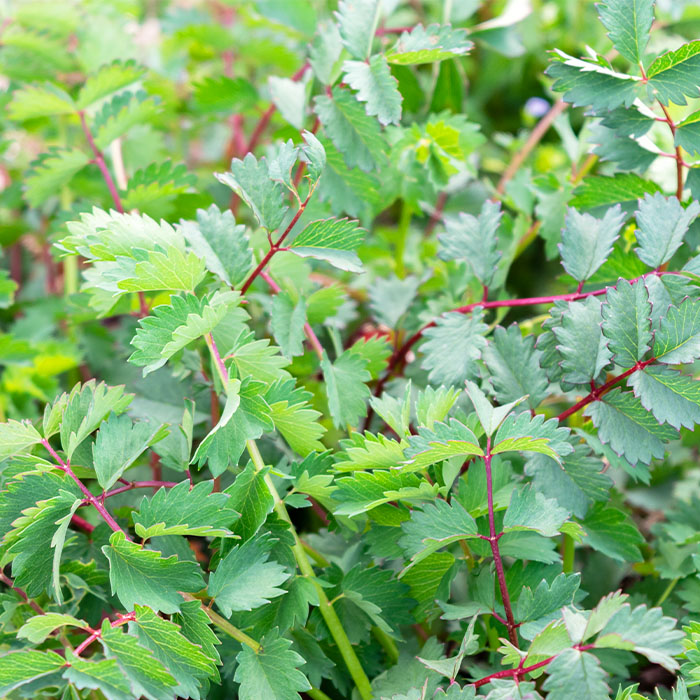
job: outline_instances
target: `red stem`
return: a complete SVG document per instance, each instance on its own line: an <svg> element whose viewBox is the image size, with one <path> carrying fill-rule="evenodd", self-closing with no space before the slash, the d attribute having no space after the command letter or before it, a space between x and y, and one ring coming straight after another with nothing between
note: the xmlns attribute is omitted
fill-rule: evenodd
<svg viewBox="0 0 700 700"><path fill-rule="evenodd" d="M71 523L78 528L89 534L93 532L95 528L95 526L88 522L88 521L77 515L73 515L71 519Z"/></svg>
<svg viewBox="0 0 700 700"><path fill-rule="evenodd" d="M491 548L506 616L506 625L510 642L518 649L519 644L516 630L518 626L515 622L505 577L504 567L500 553L498 542L502 533L496 533L493 497L492 474L491 462L492 458L491 451L491 438L488 436L484 462L486 473L489 528L489 536L488 540Z"/></svg>
<svg viewBox="0 0 700 700"><path fill-rule="evenodd" d="M104 494L102 498L106 499L124 492L139 488L152 488L156 489L162 487L170 488L176 486L178 482L154 480L148 480L146 481L138 481L128 482L125 486L119 487ZM90 503L85 502L85 506Z"/></svg>
<svg viewBox="0 0 700 700"><path fill-rule="evenodd" d="M559 422L563 422L567 418L592 402L600 399L600 397L611 389L620 381L626 378L634 373L655 362L656 358L652 358L647 360L637 362L635 366L612 378L600 387L593 387L590 393L582 399L561 413L558 417Z"/></svg>
<svg viewBox="0 0 700 700"><path fill-rule="evenodd" d="M100 514L111 529L116 532L124 532L123 530L100 502L87 488L71 469L69 463L65 462L55 451L51 446L47 439L43 438L41 443L57 463L58 467L74 480L84 495L86 499ZM128 534L125 534L129 540Z"/></svg>
<svg viewBox="0 0 700 700"><path fill-rule="evenodd" d="M116 187L108 168L107 167L102 153L95 143L93 136L87 124L84 113L81 109L78 113L83 131L90 147L94 155L94 160L100 170L118 212L125 213Z"/></svg>
<svg viewBox="0 0 700 700"><path fill-rule="evenodd" d="M13 590L19 595L23 602L30 606L37 614L42 615L44 614L44 610L33 600L29 598L25 591L20 588L15 586L13 580L7 576L0 569L0 581Z"/></svg>
<svg viewBox="0 0 700 700"><path fill-rule="evenodd" d="M677 181L677 185L676 196L679 201L682 199L683 189L683 168L685 164L682 156L680 147L675 147L675 155L670 156L676 159ZM659 101L659 104L664 114L665 118L664 120L668 125L675 142L676 125L671 117L667 108Z"/></svg>
<svg viewBox="0 0 700 700"><path fill-rule="evenodd" d="M74 653L77 657L96 640L101 637L101 629L91 631L93 632L75 649ZM135 612L130 612L125 614L120 614L117 620L111 622L111 627L114 628L118 626L126 624L130 621L135 620Z"/></svg>
<svg viewBox="0 0 700 700"><path fill-rule="evenodd" d="M280 236L276 243L271 244L270 250L266 254L258 265L248 277L241 288L241 294L243 295L254 281L261 273L275 254L282 249L281 245L287 236L296 224L306 207L311 196L312 192L310 192L306 199L302 203L294 216L285 230Z"/></svg>
<svg viewBox="0 0 700 700"><path fill-rule="evenodd" d="M556 654L538 663L526 667L521 665L518 668L505 670L496 672L474 682L472 685L478 688L489 683L494 679L513 678L518 681L525 675L533 671L537 670L546 666L556 658ZM576 645L573 648L579 651L586 651L595 648L594 644Z"/></svg>

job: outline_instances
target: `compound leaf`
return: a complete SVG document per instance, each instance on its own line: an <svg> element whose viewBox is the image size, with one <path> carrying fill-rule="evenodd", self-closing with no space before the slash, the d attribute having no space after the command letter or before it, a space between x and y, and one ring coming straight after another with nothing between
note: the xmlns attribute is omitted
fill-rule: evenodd
<svg viewBox="0 0 700 700"><path fill-rule="evenodd" d="M608 31L608 35L619 53L634 65L641 64L654 17L654 0L607 0L598 6L599 15L602 22Z"/></svg>
<svg viewBox="0 0 700 700"><path fill-rule="evenodd" d="M388 63L402 65L412 65L436 62L467 54L473 47L473 43L468 39L466 29L454 29L448 25L433 24L424 28L420 23L407 32L403 32L395 45L388 50L386 57Z"/></svg>
<svg viewBox="0 0 700 700"><path fill-rule="evenodd" d="M698 97L698 76L700 68L700 41L694 41L682 46L678 50L668 52L659 57L650 64L647 71L648 83L652 87L655 96L666 106L670 101L681 106L687 104L686 97L693 98Z"/></svg>
<svg viewBox="0 0 700 700"><path fill-rule="evenodd" d="M65 663L65 659L52 651L22 650L7 653L0 657L0 694L5 695L11 691L31 681L59 670Z"/></svg>
<svg viewBox="0 0 700 700"><path fill-rule="evenodd" d="M321 367L326 385L326 389L329 407L334 424L338 427L344 427L348 425L354 425L366 409L366 401L371 395L366 383L372 377L366 368L367 361L355 353L347 350L335 360L332 364L326 354L321 362Z"/></svg>
<svg viewBox="0 0 700 700"><path fill-rule="evenodd" d="M418 428L418 434L409 438L409 446L405 451L406 460L405 467L413 471L421 470L431 465L449 458L457 456L483 456L484 454L474 433L467 426L453 418L446 423L436 422L431 429L424 427Z"/></svg>

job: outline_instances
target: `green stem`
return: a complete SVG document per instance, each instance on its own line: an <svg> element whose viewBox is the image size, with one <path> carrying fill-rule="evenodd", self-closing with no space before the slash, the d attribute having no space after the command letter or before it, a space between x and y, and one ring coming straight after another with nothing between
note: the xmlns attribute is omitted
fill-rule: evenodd
<svg viewBox="0 0 700 700"><path fill-rule="evenodd" d="M562 541L562 549L563 573L568 574L573 573L574 567L575 544L573 539L570 535L564 534Z"/></svg>
<svg viewBox="0 0 700 700"><path fill-rule="evenodd" d="M392 665L398 663L399 656L399 652L395 642L386 632L377 626L372 626L372 632L376 640L380 643Z"/></svg>
<svg viewBox="0 0 700 700"><path fill-rule="evenodd" d="M233 625L224 618L209 608L203 605L202 608L205 612L213 624L228 635L237 641L248 646L257 653L262 649L261 644ZM184 599L188 601L197 600L194 596L188 593L180 592Z"/></svg>
<svg viewBox="0 0 700 700"><path fill-rule="evenodd" d="M668 585L658 600L656 604L657 607L661 606L667 599L679 581L681 577L676 577L670 581Z"/></svg>
<svg viewBox="0 0 700 700"><path fill-rule="evenodd" d="M403 200L397 230L397 238L395 254L396 264L396 273L399 278L405 277L405 265L404 263L405 251L409 230L412 214L412 208Z"/></svg>
<svg viewBox="0 0 700 700"><path fill-rule="evenodd" d="M324 590L317 581L310 561L300 541L295 528L291 521L288 512L275 487L269 474L265 474L264 480L273 498L275 511L280 518L289 524L290 531L296 543L292 548L298 567L303 576L307 578L314 584L319 601L319 610L342 656L348 670L357 688L362 700L371 700L373 696L369 680L361 664L337 614L329 602ZM256 471L259 472L265 468L265 463L254 440L246 440L246 446Z"/></svg>
<svg viewBox="0 0 700 700"><path fill-rule="evenodd" d="M312 688L306 691L306 695L313 700L331 700L331 698L318 688Z"/></svg>

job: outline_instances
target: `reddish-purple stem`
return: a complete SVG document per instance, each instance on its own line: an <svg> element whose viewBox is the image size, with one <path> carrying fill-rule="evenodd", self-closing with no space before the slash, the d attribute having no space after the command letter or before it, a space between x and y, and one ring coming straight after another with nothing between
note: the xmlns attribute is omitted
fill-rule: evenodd
<svg viewBox="0 0 700 700"><path fill-rule="evenodd" d="M85 118L85 114L81 109L78 113L83 131L94 156L94 161L100 170L118 212L125 213L115 184L110 172L105 163L104 156L96 144Z"/></svg>
<svg viewBox="0 0 700 700"><path fill-rule="evenodd" d="M14 585L14 581L6 575L0 569L0 581L13 590L19 595L23 602L30 606L38 615L43 615L44 611L34 600L30 599L24 590Z"/></svg>
<svg viewBox="0 0 700 700"><path fill-rule="evenodd" d="M555 659L556 654L536 664L527 667L523 665L525 658L521 665L514 669L508 669L496 672L476 681L470 684L478 688L489 683L494 679L513 678L517 682L525 675L541 668L545 667ZM578 651L586 651L595 648L594 644L578 645L572 647Z"/></svg>
<svg viewBox="0 0 700 700"><path fill-rule="evenodd" d="M137 481L129 482L125 485L105 493L102 497L102 500L134 489L143 488L152 488L157 489L161 487L170 488L176 486L178 482L154 480L149 480L145 481ZM89 504L85 501L85 505Z"/></svg>
<svg viewBox="0 0 700 700"><path fill-rule="evenodd" d="M246 280L241 288L241 294L244 294L256 278L264 269L275 254L279 251L284 249L281 245L287 236L296 224L304 211L307 205L312 193L310 192L306 199L302 202L299 208L287 227L276 242L271 244L270 249Z"/></svg>
<svg viewBox="0 0 700 700"><path fill-rule="evenodd" d="M71 519L71 524L89 534L93 532L96 527L83 518L77 515L73 515Z"/></svg>
<svg viewBox="0 0 700 700"><path fill-rule="evenodd" d="M89 503L97 510L108 525L114 531L124 532L123 530L109 513L103 505L87 488L71 469L69 463L64 461L56 452L52 447L46 438L42 438L41 443L57 463L58 467L74 480ZM125 533L128 540L130 538Z"/></svg>
<svg viewBox="0 0 700 700"><path fill-rule="evenodd" d="M558 417L559 422L563 422L567 418L594 401L599 400L601 396L614 387L617 383L650 364L654 363L657 358L652 358L647 360L637 362L633 367L614 377L599 387L593 386L591 392L579 401L561 413Z"/></svg>
<svg viewBox="0 0 700 700"><path fill-rule="evenodd" d="M92 630L91 634L75 649L74 653L77 657L96 640L101 637L101 629ZM120 614L117 620L111 622L111 627L114 628L126 624L130 621L135 620L135 612L131 612L124 614Z"/></svg>
<svg viewBox="0 0 700 700"><path fill-rule="evenodd" d="M489 526L489 535L488 539L492 552L506 617L506 625L510 642L518 649L519 644L516 630L518 626L515 622L505 577L505 573L498 542L502 533L496 533L493 497L492 472L491 463L492 458L491 449L491 438L488 436L484 463L486 472L487 498Z"/></svg>

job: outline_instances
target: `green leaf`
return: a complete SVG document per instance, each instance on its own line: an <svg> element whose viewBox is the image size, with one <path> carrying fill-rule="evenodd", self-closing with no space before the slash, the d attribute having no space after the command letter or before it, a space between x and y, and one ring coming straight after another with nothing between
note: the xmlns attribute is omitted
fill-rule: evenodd
<svg viewBox="0 0 700 700"><path fill-rule="evenodd" d="M126 415L117 416L113 414L101 426L97 433L95 442L92 448L94 468L100 485L104 490L111 488L122 475L147 449L167 436L168 430L165 425L154 426L146 422L134 422Z"/></svg>
<svg viewBox="0 0 700 700"><path fill-rule="evenodd" d="M274 501L264 480L266 472L261 471L257 473L251 461L242 472L237 475L232 485L227 488L224 493L230 495L229 507L241 513L241 518L234 525L233 530L245 540L250 540L256 533L264 522L274 506Z"/></svg>
<svg viewBox="0 0 700 700"><path fill-rule="evenodd" d="M71 96L61 88L50 83L45 83L37 85L28 85L16 90L12 94L12 99L7 108L7 115L11 120L20 121L42 117L49 117L75 113L76 107Z"/></svg>
<svg viewBox="0 0 700 700"><path fill-rule="evenodd" d="M131 343L136 349L129 358L129 362L144 368L144 376L164 365L168 359L191 342L211 332L226 317L229 327L239 326L242 331L245 327L244 322L249 315L237 306L240 298L238 294L233 292L215 292L214 294L199 298L192 294L171 296L169 304L160 305L151 310L151 315L139 320L139 326Z"/></svg>
<svg viewBox="0 0 700 700"><path fill-rule="evenodd" d="M231 535L230 525L240 516L228 506L229 496L223 493L212 493L213 481L200 482L192 487L188 481L184 481L168 489L162 487L150 498L144 497L140 504L138 513L134 514L133 519L137 535L143 539L165 535L216 536L226 537Z"/></svg>
<svg viewBox="0 0 700 700"><path fill-rule="evenodd" d="M432 24L424 28L420 23L407 32L403 32L395 45L389 49L386 58L389 63L401 65L412 65L436 62L465 55L473 48L474 44L468 39L466 29L454 29L449 25Z"/></svg>
<svg viewBox="0 0 700 700"><path fill-rule="evenodd" d="M278 381L267 395L269 403L269 415L276 429L280 432L291 448L304 457L311 452L325 450L323 444L319 441L325 432L325 428L317 421L321 414L309 406L310 394L300 389L294 389L293 382L289 381Z"/></svg>
<svg viewBox="0 0 700 700"><path fill-rule="evenodd" d="M309 179L311 186L315 186L324 170L326 163L326 154L323 145L315 135L311 131L303 130L302 135L304 142L301 147L300 159L307 164L307 179Z"/></svg>
<svg viewBox="0 0 700 700"><path fill-rule="evenodd" d="M18 421L11 419L6 422L0 423L0 460L4 460L17 455L25 454L29 454L33 446L41 442L42 438L40 434L28 420L24 421Z"/></svg>
<svg viewBox="0 0 700 700"><path fill-rule="evenodd" d="M652 354L655 358L666 364L682 364L691 362L700 356L700 300L689 298L683 301L677 306L671 306L661 320L660 328L655 332Z"/></svg>
<svg viewBox="0 0 700 700"><path fill-rule="evenodd" d="M642 557L639 546L645 541L630 517L622 511L599 502L591 509L582 523L586 536L585 542L594 549L618 561L641 561Z"/></svg>
<svg viewBox="0 0 700 700"><path fill-rule="evenodd" d="M418 279L411 276L401 279L393 275L389 277L379 277L373 281L369 288L370 307L374 318L389 328L396 328L400 320L408 310L415 298L420 283Z"/></svg>
<svg viewBox="0 0 700 700"><path fill-rule="evenodd" d="M74 386L68 398L62 419L60 430L60 437L62 446L69 459L77 447L94 431L110 412L118 415L124 412L131 402L133 395L124 393L124 386L109 387L103 382L97 384L93 378L83 385L78 384Z"/></svg>
<svg viewBox="0 0 700 700"><path fill-rule="evenodd" d="M607 61L602 57L597 57L597 60L588 60L576 59L555 48L555 56L546 71L547 75L555 79L552 89L557 92L564 92L563 99L575 106L592 107L595 112L605 112L621 106L630 107L637 96L640 78L620 73L612 69Z"/></svg>
<svg viewBox="0 0 700 700"><path fill-rule="evenodd" d="M338 515L353 517L393 501L402 501L412 503L424 501L431 501L437 496L437 489L416 475L403 470L393 469L386 471L378 468L373 471L356 471L352 476L336 479L337 488L333 493L333 498L341 504L332 511Z"/></svg>
<svg viewBox="0 0 700 700"><path fill-rule="evenodd" d="M373 55L369 62L361 61L346 61L343 66L345 82L353 89L357 91L356 98L360 101L366 103L365 109L368 115L376 117L382 125L399 124L401 117L401 109L403 98L398 89L398 81L392 75L389 66L385 57L381 55Z"/></svg>
<svg viewBox="0 0 700 700"><path fill-rule="evenodd" d="M65 663L65 659L52 651L23 650L7 653L0 657L0 692L3 696L15 689L25 684L59 670Z"/></svg>
<svg viewBox="0 0 700 700"><path fill-rule="evenodd" d="M240 684L238 695L240 700L299 700L299 693L311 689L310 685L304 674L297 669L305 663L303 658L291 649L291 641L280 637L277 631L267 633L260 641L262 649L256 652L248 647L243 647L236 657L238 665L233 679Z"/></svg>
<svg viewBox="0 0 700 700"><path fill-rule="evenodd" d="M676 629L676 619L664 616L660 607L648 609L644 604L633 609L627 603L616 611L601 631L595 641L596 646L627 649L632 650L644 656L652 663L659 664L672 673L680 667L674 656L678 656L683 650L682 640L684 636L682 631Z"/></svg>
<svg viewBox="0 0 700 700"><path fill-rule="evenodd" d="M161 163L153 163L146 167L138 170L129 178L128 186L122 197L122 206L128 210L136 209L157 218L171 215L176 203L178 195L185 194L196 181L196 177L187 171L185 164L174 165L172 161L168 160ZM206 260L206 256L198 251L192 242L191 247Z"/></svg>
<svg viewBox="0 0 700 700"><path fill-rule="evenodd" d="M234 159L231 164L231 171L227 173L214 173L218 180L232 189L250 208L261 226L269 231L274 231L280 226L289 207L285 204L284 195L284 190L280 182L273 180L270 171L270 166L266 158L257 159L249 152L243 160Z"/></svg>
<svg viewBox="0 0 700 700"><path fill-rule="evenodd" d="M574 450L568 439L569 432L567 428L560 427L557 419L545 420L543 413L532 416L526 410L518 414L511 414L503 422L495 436L492 454L514 451L532 452L546 454L559 462L561 457L568 455Z"/></svg>
<svg viewBox="0 0 700 700"><path fill-rule="evenodd" d="M106 659L97 661L82 659L67 650L66 661L69 665L63 676L71 685L80 690L85 689L98 690L109 700L130 700L132 696L131 689L115 659Z"/></svg>
<svg viewBox="0 0 700 700"><path fill-rule="evenodd" d="M647 71L648 83L652 87L655 97L665 105L671 102L680 105L687 104L685 97L692 98L698 97L698 72L700 68L700 41L694 41L682 46L677 50L667 52L652 62Z"/></svg>
<svg viewBox="0 0 700 700"><path fill-rule="evenodd" d="M108 655L115 658L125 677L130 681L134 695L142 694L157 700L172 700L176 683L172 675L168 672L160 661L156 659L150 650L139 644L137 638L124 632L122 627L112 627L106 619L102 626L100 640Z"/></svg>
<svg viewBox="0 0 700 700"><path fill-rule="evenodd" d="M349 168L357 167L368 172L376 168L383 158L386 147L378 121L368 116L362 106L349 91L334 87L330 96L324 95L317 96L314 101L314 110L323 126L325 132L342 155Z"/></svg>
<svg viewBox="0 0 700 700"><path fill-rule="evenodd" d="M690 377L668 367L650 365L639 371L635 372L628 380L636 395L640 400L645 409L652 412L655 418L661 423L667 423L678 429L686 427L692 430L696 423L700 422L700 382Z"/></svg>
<svg viewBox="0 0 700 700"><path fill-rule="evenodd" d="M51 147L48 152L43 154L31 164L31 168L25 177L25 192L28 203L34 207L39 207L52 196L56 196L60 189L72 179L75 174L88 164L89 156L81 150L76 148L63 148Z"/></svg>
<svg viewBox="0 0 700 700"><path fill-rule="evenodd" d="M607 393L600 400L595 401L586 408L586 414L590 416L598 430L599 438L604 445L609 444L613 451L620 456L624 456L631 465L641 462L649 464L652 458L662 458L665 452L665 443L677 437L677 431L669 425L660 425L651 413L646 410L638 399L631 392L624 392L618 387Z"/></svg>
<svg viewBox="0 0 700 700"><path fill-rule="evenodd" d="M304 122L306 107L306 86L304 82L270 75L268 79L268 87L272 101L279 111L280 115L296 129L301 130Z"/></svg>
<svg viewBox="0 0 700 700"><path fill-rule="evenodd" d="M558 342L557 349L561 356L561 366L564 371L563 379L572 384L588 384L598 378L601 373L610 363L611 354L601 328L602 320L601 301L593 296L581 301L569 302L568 313L563 314L561 326L554 327L553 331Z"/></svg>
<svg viewBox="0 0 700 700"><path fill-rule="evenodd" d="M545 373L540 364L541 351L535 349L535 339L531 336L523 336L517 324L513 324L506 329L499 326L494 330L493 337L483 351L482 356L489 373L489 381L493 389L496 400L501 404L508 403L526 395L526 405L531 409L536 408L546 396L549 384Z"/></svg>
<svg viewBox="0 0 700 700"><path fill-rule="evenodd" d="M620 229L626 218L619 205L608 209L602 219L598 219L587 213L581 213L572 208L568 208L562 235L562 241L559 245L563 268L577 281L582 282L590 278L609 257L614 243L618 238Z"/></svg>
<svg viewBox="0 0 700 700"><path fill-rule="evenodd" d="M102 66L99 71L89 77L79 92L76 106L80 110L84 110L99 100L135 82L144 74L146 69L132 60L124 62L117 60Z"/></svg>
<svg viewBox="0 0 700 700"><path fill-rule="evenodd" d="M607 0L598 6L598 10L601 21L608 31L608 35L619 53L635 65L641 63L648 40L654 16L654 0Z"/></svg>
<svg viewBox="0 0 700 700"><path fill-rule="evenodd" d="M578 209L588 209L616 204L631 204L646 194L653 194L661 191L660 187L655 183L649 180L645 180L635 174L629 173L618 173L612 177L602 176L589 176L585 178L580 186L575 190L573 199L569 202L571 206Z"/></svg>
<svg viewBox="0 0 700 700"><path fill-rule="evenodd" d="M266 534L249 540L242 544L233 547L209 577L208 592L226 617L230 617L233 611L251 610L270 603L270 599L283 595L287 591L278 587L290 578L290 573L278 562L269 560L270 549L273 544Z"/></svg>
<svg viewBox="0 0 700 700"><path fill-rule="evenodd" d="M366 383L372 377L366 368L366 361L355 353L347 350L332 363L326 354L321 362L321 367L326 385L326 390L330 412L335 426L344 428L347 425L355 425L358 420L366 412L366 401L371 395Z"/></svg>
<svg viewBox="0 0 700 700"><path fill-rule="evenodd" d="M582 696L589 700L608 700L609 689L604 679L606 674L596 656L574 649L567 649L555 657L547 666L547 672L548 676L542 688L549 692L547 696L549 700L569 700L573 697Z"/></svg>
<svg viewBox="0 0 700 700"><path fill-rule="evenodd" d="M276 294L272 301L271 322L271 327L273 335L285 356L289 358L304 354L303 346L306 317L306 306L302 297L296 304L287 292L282 291Z"/></svg>
<svg viewBox="0 0 700 700"><path fill-rule="evenodd" d="M196 563L189 561L179 561L175 555L164 559L159 552L144 549L133 542L127 541L123 532L114 532L110 539L110 544L101 548L110 563L110 581L113 593L117 596L124 607L130 610L137 604L147 605L155 610L169 614L179 611L183 598L178 591L196 592L204 587L200 568Z"/></svg>
<svg viewBox="0 0 700 700"><path fill-rule="evenodd" d="M418 394L415 404L416 419L419 425L432 429L435 421L444 421L450 410L457 400L460 394L459 390L455 388L442 386L435 389L432 387L428 386Z"/></svg>
<svg viewBox="0 0 700 700"><path fill-rule="evenodd" d="M600 123L592 124L589 142L595 145L593 154L598 155L601 160L616 163L619 170L632 171L643 173L647 171L651 165L658 157L658 153L654 150L650 150L642 146L638 140L618 133L605 127Z"/></svg>
<svg viewBox="0 0 700 700"><path fill-rule="evenodd" d="M410 423L411 411L411 381L409 380L406 385L403 398L398 399L385 392L379 396L373 396L370 400L370 404L375 413L386 422L389 427L402 439L408 436ZM384 436L377 436L380 438Z"/></svg>
<svg viewBox="0 0 700 700"><path fill-rule="evenodd" d="M569 574L561 573L552 580L550 585L547 580L542 579L534 590L529 586L524 586L517 600L516 617L521 623L519 630L520 634L527 639L532 639L539 635L552 619L558 619L561 614L561 608L572 604L580 585L580 574ZM532 656L534 652L531 646L529 652ZM569 643L567 638L567 647Z"/></svg>
<svg viewBox="0 0 700 700"><path fill-rule="evenodd" d="M536 490L531 486L514 490L503 520L503 532L526 530L535 531L546 537L554 537L559 534L561 526L567 521L569 514L564 508L559 507L556 501L547 498L541 493Z"/></svg>
<svg viewBox="0 0 700 700"><path fill-rule="evenodd" d="M501 204L486 199L478 217L463 212L457 217L446 217L445 222L446 232L438 237L440 242L440 257L445 260L461 260L466 261L481 284L487 287L491 284L498 269L501 253L498 249L498 240L497 235L502 217Z"/></svg>
<svg viewBox="0 0 700 700"><path fill-rule="evenodd" d="M212 448L212 444L222 436L227 425L231 424L231 420L238 409L240 405L240 390L241 382L237 379L228 379L224 390L226 397L224 408L218 421L200 443L191 459L191 463L199 462L201 464Z"/></svg>
<svg viewBox="0 0 700 700"><path fill-rule="evenodd" d="M328 20L319 20L313 42L309 48L309 62L316 78L324 85L330 85L334 82L333 78L343 49L341 37L336 23Z"/></svg>
<svg viewBox="0 0 700 700"><path fill-rule="evenodd" d="M414 471L422 470L431 465L449 458L459 456L467 457L472 456L484 456L483 452L474 433L462 423L453 418L446 423L436 422L431 429L424 427L418 428L418 434L409 438L410 447L405 451L406 460L405 465Z"/></svg>
<svg viewBox="0 0 700 700"><path fill-rule="evenodd" d="M172 622L159 617L148 607L135 605L136 616L135 623L140 645L146 647L174 678L178 685L175 689L177 695L195 698L201 698L200 690L206 683L208 678L219 679L214 660L203 653L201 646L191 643L181 632L181 628Z"/></svg>
<svg viewBox="0 0 700 700"><path fill-rule="evenodd" d="M346 219L326 219L311 222L297 235L291 245L290 251L302 258L309 257L326 261L340 269L358 273L363 271L362 264L355 250L363 241L366 231L360 227L357 221Z"/></svg>
<svg viewBox="0 0 700 700"><path fill-rule="evenodd" d="M475 379L478 375L477 361L487 344L484 334L488 331L488 327L482 320L484 314L480 306L468 314L450 312L437 318L434 327L428 328L423 332L423 337L428 339L422 344L421 349L425 356L421 367L429 371L428 380L435 385L461 385L467 379Z"/></svg>
<svg viewBox="0 0 700 700"><path fill-rule="evenodd" d="M196 600L190 600L182 604L181 611L173 616L172 621L180 625L182 634L191 642L201 647L205 654L219 666L222 662L216 647L222 643L211 629L211 622L200 601Z"/></svg>
<svg viewBox="0 0 700 700"><path fill-rule="evenodd" d="M410 562L401 575L407 571L416 564L438 550L460 540L478 537L478 532L476 522L456 499L450 504L441 500L437 500L427 505L422 510L414 509L411 514L411 518L402 525L404 534L399 543L401 547L410 558Z"/></svg>
<svg viewBox="0 0 700 700"><path fill-rule="evenodd" d="M46 640L55 630L64 627L74 627L86 630L89 626L87 622L77 619L71 615L54 612L46 612L46 613L32 617L17 630L17 637L26 639L33 644L39 644Z"/></svg>
<svg viewBox="0 0 700 700"><path fill-rule="evenodd" d="M607 290L602 310L603 319L602 332L608 340L608 348L613 354L612 358L617 365L626 368L631 368L649 351L652 340L651 321L651 306L647 287L642 280L632 283L619 278L616 287Z"/></svg>
<svg viewBox="0 0 700 700"><path fill-rule="evenodd" d="M385 336L375 335L374 336L361 338L352 344L348 350L349 352L358 356L366 362L366 368L369 372L372 379L377 379L380 375L387 367L388 361L393 351L392 347Z"/></svg>
<svg viewBox="0 0 700 700"><path fill-rule="evenodd" d="M197 111L203 113L225 112L230 113L241 112L254 106L257 98L256 90L250 82L243 77L233 78L223 75L207 76L199 82L193 84L193 94L194 106Z"/></svg>
<svg viewBox="0 0 700 700"><path fill-rule="evenodd" d="M676 128L674 141L674 145L682 148L694 157L700 157L700 111L697 111L685 118ZM685 186L690 186L687 182Z"/></svg>
<svg viewBox="0 0 700 700"><path fill-rule="evenodd" d="M6 541L9 542L8 553L14 557L12 561L12 572L17 586L24 589L28 596L35 597L39 595L45 590L50 591L57 602L62 604L62 597L59 585L59 568L68 522L82 501L74 488L68 490L61 489L54 497L40 501L23 511L23 515L13 522L13 529L6 536Z"/></svg>
<svg viewBox="0 0 700 700"><path fill-rule="evenodd" d="M467 380L466 383L466 390L473 405L479 421L483 429L486 436L489 437L496 431L513 409L525 399L522 396L503 406L499 406L494 408L486 396L476 384Z"/></svg>
<svg viewBox="0 0 700 700"><path fill-rule="evenodd" d="M586 446L576 446L573 453L564 458L560 464L545 455L531 455L526 466L526 474L533 477L533 485L546 496L557 501L561 506L580 518L584 517L593 501L607 501L612 483L609 477L601 471L603 467L600 459L593 457Z"/></svg>
<svg viewBox="0 0 700 700"><path fill-rule="evenodd" d="M359 169L347 165L343 156L328 139L321 139L326 155L326 166L318 187L318 195L321 201L330 202L332 212L337 215L347 214L358 217L365 221L369 220L377 210L383 208L381 202L380 183L378 178Z"/></svg>
<svg viewBox="0 0 700 700"><path fill-rule="evenodd" d="M411 624L413 617L410 613L416 602L408 596L409 587L395 578L394 572L376 567L367 567L358 563L344 576L341 585L342 595L369 616L372 622L388 634L399 637L399 625Z"/></svg>
<svg viewBox="0 0 700 700"><path fill-rule="evenodd" d="M159 111L158 102L141 90L136 93L124 93L114 97L102 107L101 111L96 115L92 129L96 145L101 149L105 148L116 139L128 132L133 126L149 123Z"/></svg>
<svg viewBox="0 0 700 700"><path fill-rule="evenodd" d="M369 58L371 51L373 38L380 11L380 0L340 0L336 14L340 36L343 44L353 57L363 60Z"/></svg>
<svg viewBox="0 0 700 700"><path fill-rule="evenodd" d="M403 461L403 451L407 444L404 440L398 442L380 434L375 436L365 431L364 435L358 432L354 432L347 438L341 441L340 445L343 451L337 454L338 461L334 465L337 472L343 472L374 468L378 469L391 468Z"/></svg>
<svg viewBox="0 0 700 700"><path fill-rule="evenodd" d="M455 679L459 674L465 654L471 656L478 652L480 644L477 636L474 632L474 627L479 615L474 615L468 626L456 655L450 658L435 660L430 660L417 657L426 667L450 679L450 690L446 693L435 693L434 698L439 698L441 694L446 698L454 698L458 700L474 700L476 696L475 688L465 688L463 693ZM422 693L419 692L415 697L419 700Z"/></svg>
<svg viewBox="0 0 700 700"><path fill-rule="evenodd" d="M165 252L156 251L147 253L132 266L126 267L124 277L117 282L117 289L128 292L171 290L192 292L205 276L205 262L192 252L185 254L173 245L167 247Z"/></svg>
<svg viewBox="0 0 700 700"><path fill-rule="evenodd" d="M641 260L651 267L656 268L669 260L681 245L684 237L690 225L700 213L700 203L693 201L685 210L675 197L666 198L660 192L654 195L647 195L640 201L637 216L638 229L636 235L639 246L636 251Z"/></svg>

